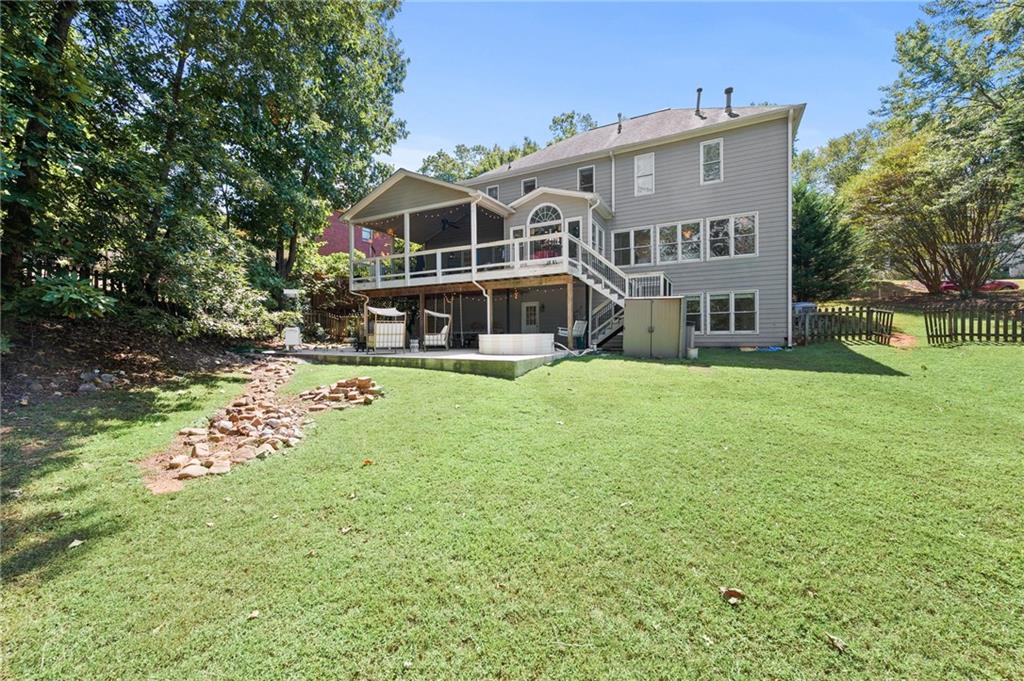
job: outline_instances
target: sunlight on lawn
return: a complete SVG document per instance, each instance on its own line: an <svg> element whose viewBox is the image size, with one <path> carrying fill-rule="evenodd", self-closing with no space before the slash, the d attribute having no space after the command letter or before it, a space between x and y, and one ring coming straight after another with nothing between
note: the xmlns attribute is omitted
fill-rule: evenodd
<svg viewBox="0 0 1024 681"><path fill-rule="evenodd" d="M1024 414L1009 396L1022 394L1024 352L1015 347L916 348L825 345L774 354L705 349L696 365L588 357L538 369L516 382L437 372L376 367L371 373L388 394L371 408L325 413L304 443L282 456L240 467L224 478L198 481L177 494L155 497L144 490L133 462L166 445L173 433L228 400L241 385L231 381L194 381L184 393L102 394L56 406L31 408L4 441L4 625L8 677L389 677L409 673L427 678L819 677L834 674L875 677L1015 676L1024 665L1018 594L1024 586L1021 490L1024 486ZM302 365L288 391L297 391L350 375L350 367ZM739 587L748 597L733 607L719 597L720 586ZM848 643L843 655L828 644L828 633Z"/></svg>

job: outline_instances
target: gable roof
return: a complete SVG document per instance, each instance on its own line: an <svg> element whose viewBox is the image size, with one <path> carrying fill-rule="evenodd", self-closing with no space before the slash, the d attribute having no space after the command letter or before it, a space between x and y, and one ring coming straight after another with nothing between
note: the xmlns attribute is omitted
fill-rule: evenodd
<svg viewBox="0 0 1024 681"><path fill-rule="evenodd" d="M503 203L478 190L401 168L395 172L368 194L342 214L342 218L349 221L362 219L366 220L379 218L385 215L399 214L405 210L421 210L428 206L410 206L401 210L386 211L383 215L367 216L359 216L360 212L394 187L401 181L407 178L433 186L444 193L443 199L447 202L452 193L465 195L467 199L479 200L483 206L500 216L504 217L512 213L511 209Z"/></svg>
<svg viewBox="0 0 1024 681"><path fill-rule="evenodd" d="M718 131L784 117L792 110L794 115L794 136L806 104L765 106L733 107L732 115L726 113L725 108L701 108L703 118L696 115L694 109L666 109L623 120L621 133L617 122L595 128L556 143L465 181L464 184L475 184L546 167L629 149L691 136L710 134Z"/></svg>
<svg viewBox="0 0 1024 681"><path fill-rule="evenodd" d="M522 196L508 205L510 208L517 209L524 204L541 196L548 195L582 199L592 204L601 216L607 218L611 218L612 214L597 192L585 192L547 187L539 187Z"/></svg>

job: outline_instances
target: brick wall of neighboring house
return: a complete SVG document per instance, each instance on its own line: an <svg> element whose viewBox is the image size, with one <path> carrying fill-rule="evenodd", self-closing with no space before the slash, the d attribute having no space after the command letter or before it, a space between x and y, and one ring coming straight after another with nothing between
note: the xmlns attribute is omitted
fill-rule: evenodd
<svg viewBox="0 0 1024 681"><path fill-rule="evenodd" d="M318 249L321 256L339 252L349 253L349 224L341 219L340 212L336 212L330 217L328 226L325 228L322 239L325 243ZM372 257L392 252L392 237L384 233L368 230L369 234L364 234L364 228L355 227L355 250L361 252L368 257Z"/></svg>

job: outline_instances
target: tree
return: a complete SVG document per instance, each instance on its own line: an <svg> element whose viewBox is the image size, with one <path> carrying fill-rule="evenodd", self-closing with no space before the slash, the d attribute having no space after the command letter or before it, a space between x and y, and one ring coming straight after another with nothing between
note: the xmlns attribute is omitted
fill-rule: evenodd
<svg viewBox="0 0 1024 681"><path fill-rule="evenodd" d="M865 233L869 244L868 252L877 268L893 270L902 275L911 277L924 284L930 293L939 293L945 269L941 253L948 240L943 223L929 207L939 199L940 192L927 165L927 136L922 133L889 143L873 164L846 184L842 193L851 221Z"/></svg>
<svg viewBox="0 0 1024 681"><path fill-rule="evenodd" d="M552 137L548 145L564 140L583 132L588 131L597 127L597 122L590 114L584 113L579 113L574 110L554 116L549 127Z"/></svg>
<svg viewBox="0 0 1024 681"><path fill-rule="evenodd" d="M886 88L882 111L898 126L927 131L932 179L939 191L925 207L944 220L949 240L941 255L950 274L967 294L973 294L994 268L1008 261L1021 246L1020 234L1024 233L1024 11L1020 3L997 0L938 0L923 7L930 21L918 21L913 27L897 36L896 58L902 68L896 81Z"/></svg>
<svg viewBox="0 0 1024 681"><path fill-rule="evenodd" d="M516 159L539 150L537 143L525 136L521 145L511 145L507 148L496 145L489 147L479 144L470 146L463 144L456 145L452 154L442 149L426 157L418 172L451 182L456 182L467 179L509 163Z"/></svg>
<svg viewBox="0 0 1024 681"><path fill-rule="evenodd" d="M818 189L806 181L800 181L793 185L793 241L792 270L794 295L801 300L819 301L847 297L866 281L868 271L863 259L860 240L850 224L842 219L840 206L837 198Z"/></svg>
<svg viewBox="0 0 1024 681"><path fill-rule="evenodd" d="M795 155L793 164L794 172L798 178L812 184L819 189L830 192L837 192L853 177L867 167L873 155L877 152L879 144L879 129L875 126L868 126L829 140L824 146L813 150L805 150Z"/></svg>

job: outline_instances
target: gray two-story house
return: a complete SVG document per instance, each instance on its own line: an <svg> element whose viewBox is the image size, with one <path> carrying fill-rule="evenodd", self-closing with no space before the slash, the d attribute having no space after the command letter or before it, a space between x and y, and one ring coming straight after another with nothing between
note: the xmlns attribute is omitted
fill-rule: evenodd
<svg viewBox="0 0 1024 681"><path fill-rule="evenodd" d="M696 326L698 346L778 345L791 343L791 149L804 108L796 105L661 110L589 130L456 185L401 169L343 214L352 228L363 227L403 239L397 253L352 261L350 290L372 297L419 297L420 308L451 312L456 344L470 344L479 333L553 333L557 328L572 329L574 321L586 320L586 337L591 346L616 342L622 329L626 297L683 296L687 322Z"/></svg>

